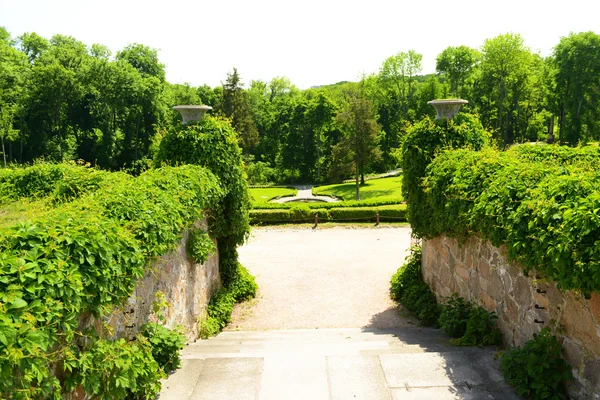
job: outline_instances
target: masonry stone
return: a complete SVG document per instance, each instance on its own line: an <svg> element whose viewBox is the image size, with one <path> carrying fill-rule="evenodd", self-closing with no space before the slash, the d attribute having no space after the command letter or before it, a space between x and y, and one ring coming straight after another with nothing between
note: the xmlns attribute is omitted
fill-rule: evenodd
<svg viewBox="0 0 600 400"><path fill-rule="evenodd" d="M544 327L550 324L558 329L557 334L563 342L564 357L572 367L575 379L569 386L569 395L574 399L600 399L600 294L596 293L587 300L580 294L571 291L563 292L554 283L538 279L536 271L531 271L527 277L519 264L508 260L506 247L499 248L474 236L461 243L443 235L423 242L423 277L430 285L439 299L454 293L499 314L497 324L503 335L503 342L508 346L522 346Z"/></svg>

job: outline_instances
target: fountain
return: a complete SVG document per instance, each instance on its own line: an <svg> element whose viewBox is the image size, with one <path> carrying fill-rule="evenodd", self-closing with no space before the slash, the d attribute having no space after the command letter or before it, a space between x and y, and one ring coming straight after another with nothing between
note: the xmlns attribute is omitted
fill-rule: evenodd
<svg viewBox="0 0 600 400"><path fill-rule="evenodd" d="M211 106L203 105L179 105L172 108L177 111L181 114L183 120L182 122L184 125L192 121L199 121L203 118L205 113L209 110L213 110Z"/></svg>
<svg viewBox="0 0 600 400"><path fill-rule="evenodd" d="M462 105L468 104L468 100L458 99L447 99L443 100L433 100L428 102L427 104L432 105L435 109L437 114L435 119L452 119L458 112Z"/></svg>

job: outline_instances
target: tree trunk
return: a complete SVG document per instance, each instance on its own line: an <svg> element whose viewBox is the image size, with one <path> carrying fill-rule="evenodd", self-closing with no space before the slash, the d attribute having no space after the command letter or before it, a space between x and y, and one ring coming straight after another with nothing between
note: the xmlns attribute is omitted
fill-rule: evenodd
<svg viewBox="0 0 600 400"><path fill-rule="evenodd" d="M60 104L57 104L55 112L55 125L57 128L58 135L59 139L59 142L60 158L62 162L64 160L63 153L63 146L61 129L60 124Z"/></svg>
<svg viewBox="0 0 600 400"><path fill-rule="evenodd" d="M356 163L356 200L359 201L360 199L360 194L359 177L359 165L360 164Z"/></svg>
<svg viewBox="0 0 600 400"><path fill-rule="evenodd" d="M3 157L4 167L5 169L7 165L6 156L4 141L4 135L0 136L2 148Z"/></svg>
<svg viewBox="0 0 600 400"><path fill-rule="evenodd" d="M361 164L360 170L361 180L360 184L363 185L365 184L364 172L364 168Z"/></svg>

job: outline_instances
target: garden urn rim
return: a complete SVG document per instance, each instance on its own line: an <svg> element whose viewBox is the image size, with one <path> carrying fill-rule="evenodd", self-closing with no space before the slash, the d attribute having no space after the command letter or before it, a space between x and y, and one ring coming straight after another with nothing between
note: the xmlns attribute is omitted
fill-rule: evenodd
<svg viewBox="0 0 600 400"><path fill-rule="evenodd" d="M190 122L195 121L200 121L204 116L207 111L212 110L212 106L202 105L177 105L172 108L177 111L181 114L182 118L182 122L184 125Z"/></svg>
<svg viewBox="0 0 600 400"><path fill-rule="evenodd" d="M468 104L468 101L463 99L437 99L435 100L431 100L426 104L433 106L436 111L436 119L451 119L458 113L460 109L463 105Z"/></svg>

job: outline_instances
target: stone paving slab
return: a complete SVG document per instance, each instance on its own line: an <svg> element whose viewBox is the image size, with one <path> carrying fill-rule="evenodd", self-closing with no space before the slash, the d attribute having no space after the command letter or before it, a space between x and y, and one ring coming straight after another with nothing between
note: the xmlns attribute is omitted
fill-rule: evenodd
<svg viewBox="0 0 600 400"><path fill-rule="evenodd" d="M202 370L198 378L197 383L189 400L224 400L228 399L245 400L255 400L258 395L263 366L263 358L232 358L224 359L209 359L205 360Z"/></svg>
<svg viewBox="0 0 600 400"><path fill-rule="evenodd" d="M264 369L261 382L261 389L258 399L263 400L299 399L300 400L308 399L315 400L329 400L329 394L326 369L326 361L324 357L320 356L296 354L294 355L284 354L265 357L264 364Z"/></svg>
<svg viewBox="0 0 600 400"><path fill-rule="evenodd" d="M181 368L173 372L163 384L160 395L160 400L180 400L187 399L191 396L200 375L204 363L204 359L183 359Z"/></svg>
<svg viewBox="0 0 600 400"><path fill-rule="evenodd" d="M402 388L408 385L409 387L464 386L468 385L473 386L484 384L481 374L473 367L473 363L463 352L446 352L444 353L430 353L386 354L379 356L386 379L390 387Z"/></svg>
<svg viewBox="0 0 600 400"><path fill-rule="evenodd" d="M388 388L378 356L329 356L327 359L327 366L332 400L345 400L349 399L366 400L391 400L391 394Z"/></svg>
<svg viewBox="0 0 600 400"><path fill-rule="evenodd" d="M395 400L504 400L504 398L499 397L495 397L485 389L481 388L453 387L428 387L426 388L392 389L392 399Z"/></svg>

